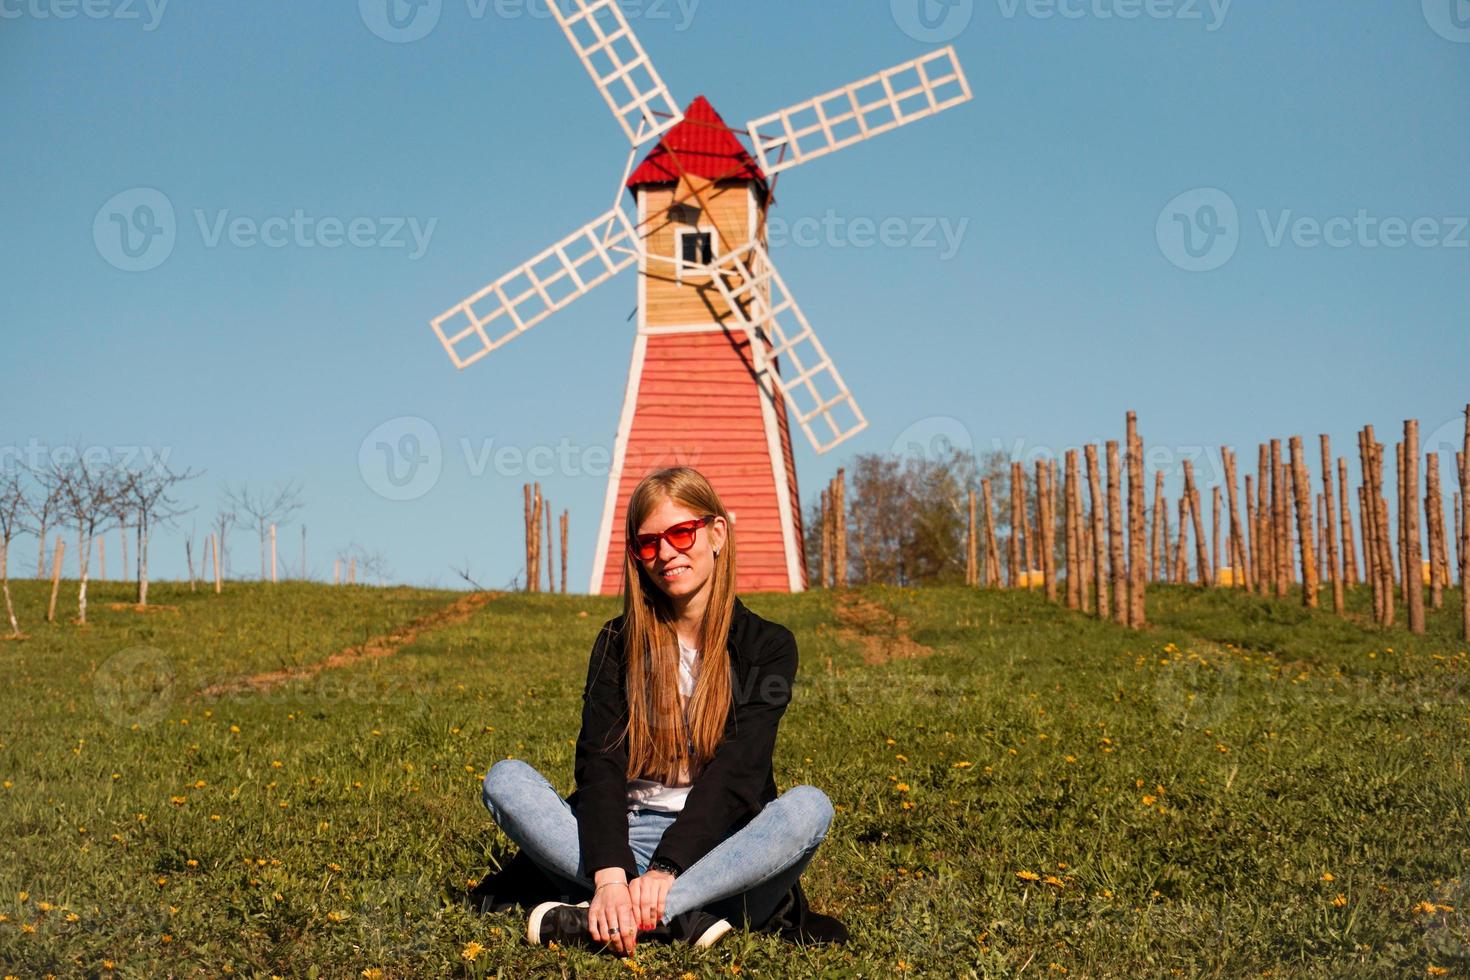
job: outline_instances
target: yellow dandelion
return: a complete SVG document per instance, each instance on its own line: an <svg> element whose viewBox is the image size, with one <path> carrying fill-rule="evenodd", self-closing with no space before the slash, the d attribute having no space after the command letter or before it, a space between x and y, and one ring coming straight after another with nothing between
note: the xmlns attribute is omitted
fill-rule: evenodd
<svg viewBox="0 0 1470 980"><path fill-rule="evenodd" d="M901 807L904 810L909 810L913 808L914 804L908 800L902 802Z"/></svg>
<svg viewBox="0 0 1470 980"><path fill-rule="evenodd" d="M36 930L35 926L30 923L22 923L20 928L22 933L27 934L34 934Z"/></svg>
<svg viewBox="0 0 1470 980"><path fill-rule="evenodd" d="M1343 894L1339 893L1332 899L1332 905L1337 908L1342 908L1348 904L1346 897Z"/></svg>
<svg viewBox="0 0 1470 980"><path fill-rule="evenodd" d="M1427 975L1434 976L1440 976L1447 975L1449 971L1446 967L1434 965L1428 965L1426 968Z"/></svg>
<svg viewBox="0 0 1470 980"><path fill-rule="evenodd" d="M911 789L908 784L904 782L898 782L894 788L897 792L907 792Z"/></svg>
<svg viewBox="0 0 1470 980"><path fill-rule="evenodd" d="M1334 875L1330 872L1323 872L1320 880L1324 882L1331 882L1335 880Z"/></svg>
<svg viewBox="0 0 1470 980"><path fill-rule="evenodd" d="M334 910L328 913L326 917L330 922L339 923L347 921L350 917L349 913Z"/></svg>
<svg viewBox="0 0 1470 980"><path fill-rule="evenodd" d="M1043 880L1044 884L1060 889L1064 887L1064 883L1058 878L1052 875L1047 875Z"/></svg>
<svg viewBox="0 0 1470 980"><path fill-rule="evenodd" d="M1142 804L1145 806L1153 806L1158 797L1151 795L1144 795L1141 799Z"/></svg>
<svg viewBox="0 0 1470 980"><path fill-rule="evenodd" d="M1041 876L1037 873L1029 870L1022 870L1015 873L1017 878L1025 881L1032 882L1039 881Z"/></svg>
<svg viewBox="0 0 1470 980"><path fill-rule="evenodd" d="M474 962L485 949L480 943L471 940L463 949L461 953L462 958L468 962Z"/></svg>
<svg viewBox="0 0 1470 980"><path fill-rule="evenodd" d="M171 803L177 806L184 805L187 801L187 796L173 796L169 799Z"/></svg>
<svg viewBox="0 0 1470 980"><path fill-rule="evenodd" d="M973 762L961 760L952 764L952 768L968 768L972 766Z"/></svg>
<svg viewBox="0 0 1470 980"><path fill-rule="evenodd" d="M382 969L375 967L363 969L359 975L367 980L380 980L383 976Z"/></svg>
<svg viewBox="0 0 1470 980"><path fill-rule="evenodd" d="M155 880L157 886L161 887L166 886L169 880L167 876L158 876Z"/></svg>

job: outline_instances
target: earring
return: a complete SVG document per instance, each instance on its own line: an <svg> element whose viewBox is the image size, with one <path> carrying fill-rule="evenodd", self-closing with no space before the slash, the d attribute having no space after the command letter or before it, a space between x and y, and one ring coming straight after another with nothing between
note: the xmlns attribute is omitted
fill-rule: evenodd
<svg viewBox="0 0 1470 980"><path fill-rule="evenodd" d="M713 557L717 558L719 553L719 549L714 547L713 552Z"/></svg>

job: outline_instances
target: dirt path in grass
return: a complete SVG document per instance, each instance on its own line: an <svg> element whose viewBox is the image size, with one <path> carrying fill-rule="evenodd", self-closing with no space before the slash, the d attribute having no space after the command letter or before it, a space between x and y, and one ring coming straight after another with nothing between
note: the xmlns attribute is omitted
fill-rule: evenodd
<svg viewBox="0 0 1470 980"><path fill-rule="evenodd" d="M324 670L345 667L366 660L392 656L424 633L464 622L480 608L500 594L495 592L475 592L464 596L448 606L407 623L388 633L371 638L364 643L339 650L321 661L287 669L243 676L220 682L196 692L191 699L252 692L264 692L288 682L312 677Z"/></svg>
<svg viewBox="0 0 1470 980"><path fill-rule="evenodd" d="M855 593L845 592L837 596L835 610L839 625L836 633L840 639L858 644L861 649L864 662L868 664L882 664L898 659L925 657L934 652L932 648L914 641L908 634L909 622L875 603Z"/></svg>

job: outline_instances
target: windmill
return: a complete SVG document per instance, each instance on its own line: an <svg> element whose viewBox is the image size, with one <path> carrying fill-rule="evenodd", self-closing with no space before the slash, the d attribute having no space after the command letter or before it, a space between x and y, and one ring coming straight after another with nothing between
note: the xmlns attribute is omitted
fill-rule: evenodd
<svg viewBox="0 0 1470 980"><path fill-rule="evenodd" d="M464 369L628 268L638 267L638 327L593 562L590 593L606 594L620 591L626 502L645 474L672 464L696 466L711 480L730 512L739 544L738 591L799 591L807 587L802 521L790 435L792 415L818 453L826 453L868 424L767 252L766 221L778 176L786 170L969 101L971 90L953 47L942 48L750 122L741 132L732 129L702 96L681 112L615 0L550 0L548 6L632 145L612 208L433 319L432 328L457 368ZM622 199L625 188L634 199L632 215ZM654 145L635 170L639 151Z"/></svg>

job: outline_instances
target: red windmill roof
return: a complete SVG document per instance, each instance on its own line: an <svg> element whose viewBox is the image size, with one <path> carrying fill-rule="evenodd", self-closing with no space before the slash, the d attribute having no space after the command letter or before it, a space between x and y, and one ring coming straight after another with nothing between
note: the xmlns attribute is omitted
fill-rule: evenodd
<svg viewBox="0 0 1470 980"><path fill-rule="evenodd" d="M768 188L767 178L753 158L731 131L723 119L703 96L697 96L685 111L685 119L664 135L659 143L632 174L626 185L631 189L642 185L676 183L680 180L680 167L688 174L710 180L745 180L757 182L765 192ZM677 164L670 156L670 148L677 154Z"/></svg>

